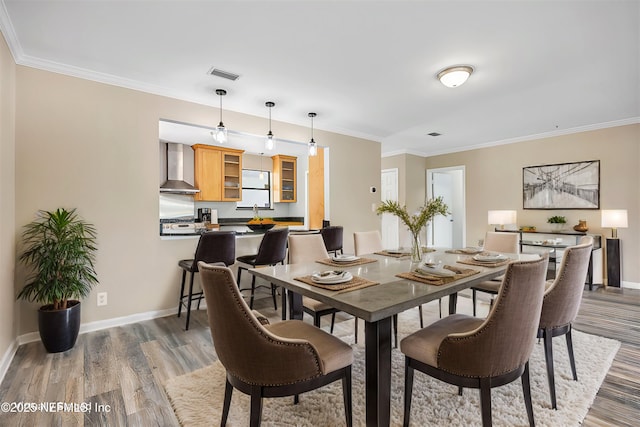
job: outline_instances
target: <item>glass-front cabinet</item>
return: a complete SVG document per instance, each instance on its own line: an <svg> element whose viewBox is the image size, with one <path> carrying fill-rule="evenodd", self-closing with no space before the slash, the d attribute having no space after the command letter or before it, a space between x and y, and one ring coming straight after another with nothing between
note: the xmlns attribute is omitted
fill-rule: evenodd
<svg viewBox="0 0 640 427"><path fill-rule="evenodd" d="M273 164L273 192L274 202L286 202L293 203L297 202L296 191L297 157L282 155L272 156Z"/></svg>
<svg viewBox="0 0 640 427"><path fill-rule="evenodd" d="M243 150L239 150L206 145L200 144L192 145L194 152L194 178L195 186L201 191L195 195L195 200L200 201L237 201L241 200L242 178L242 156Z"/></svg>

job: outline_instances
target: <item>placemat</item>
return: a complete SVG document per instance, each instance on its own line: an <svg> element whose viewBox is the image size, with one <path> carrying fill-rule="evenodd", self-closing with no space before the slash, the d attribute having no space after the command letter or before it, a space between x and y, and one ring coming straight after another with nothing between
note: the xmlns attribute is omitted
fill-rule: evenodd
<svg viewBox="0 0 640 427"><path fill-rule="evenodd" d="M307 276L297 277L294 279L313 286L325 289L336 291L343 291L345 292L380 284L378 282L371 281L358 276L353 276L353 278L347 282L342 283L338 284L321 284L316 282L312 280L312 276L311 275Z"/></svg>
<svg viewBox="0 0 640 427"><path fill-rule="evenodd" d="M509 259L494 263L482 262L474 260L472 257L470 257L456 261L459 263L486 267L493 268L506 265L510 263L513 260Z"/></svg>
<svg viewBox="0 0 640 427"><path fill-rule="evenodd" d="M464 248L460 249L452 249L444 251L447 253L454 254L474 255L479 254L484 255L488 255L489 253L478 249L470 248Z"/></svg>
<svg viewBox="0 0 640 427"><path fill-rule="evenodd" d="M456 273L451 277L431 276L427 277L427 275L416 275L412 272L400 273L395 276L398 277L436 286L443 285L451 282L457 280L474 275L479 273L479 271L472 269L461 269L447 265L446 264L443 268L447 269Z"/></svg>
<svg viewBox="0 0 640 427"><path fill-rule="evenodd" d="M330 258L318 260L316 262L327 265L335 267L350 267L370 263L377 262L377 259L365 258L360 258L356 260L347 262L344 261L340 262L335 262Z"/></svg>
<svg viewBox="0 0 640 427"><path fill-rule="evenodd" d="M387 251L382 251L378 252L375 252L375 254L395 258L407 258L411 256L412 255L408 252L398 253L391 253Z"/></svg>

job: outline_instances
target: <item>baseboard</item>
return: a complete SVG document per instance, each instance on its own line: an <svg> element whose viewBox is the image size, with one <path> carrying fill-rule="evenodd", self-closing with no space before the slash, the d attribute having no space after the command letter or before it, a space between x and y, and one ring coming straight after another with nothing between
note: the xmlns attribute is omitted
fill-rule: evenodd
<svg viewBox="0 0 640 427"><path fill-rule="evenodd" d="M141 313L98 321L90 322L81 324L80 329L80 334L129 324L171 315L177 313L177 307L171 309L151 311ZM40 337L38 332L33 332L21 335L17 339L18 346L31 342L38 341Z"/></svg>
<svg viewBox="0 0 640 427"><path fill-rule="evenodd" d="M634 282L623 281L622 284L621 284L623 288L636 289L640 289L640 283Z"/></svg>
<svg viewBox="0 0 640 427"><path fill-rule="evenodd" d="M16 353L19 346L17 338L11 344L6 351L2 358L0 362L0 383L2 382Z"/></svg>

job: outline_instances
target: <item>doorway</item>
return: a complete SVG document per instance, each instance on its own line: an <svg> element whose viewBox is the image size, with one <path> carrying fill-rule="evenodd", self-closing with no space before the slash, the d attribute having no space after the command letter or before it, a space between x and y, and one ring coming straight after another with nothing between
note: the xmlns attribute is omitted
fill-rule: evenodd
<svg viewBox="0 0 640 427"><path fill-rule="evenodd" d="M383 248L394 249L399 247L399 224L398 217L388 213L384 213L381 217L381 235ZM392 169L385 169L381 171L381 201L387 200L398 201L398 171L397 167Z"/></svg>
<svg viewBox="0 0 640 427"><path fill-rule="evenodd" d="M441 196L451 212L449 216L436 216L427 230L427 242L431 247L454 248L461 248L466 246L465 189L465 166L457 166L445 168L428 169L426 173L427 189L427 199L437 198Z"/></svg>

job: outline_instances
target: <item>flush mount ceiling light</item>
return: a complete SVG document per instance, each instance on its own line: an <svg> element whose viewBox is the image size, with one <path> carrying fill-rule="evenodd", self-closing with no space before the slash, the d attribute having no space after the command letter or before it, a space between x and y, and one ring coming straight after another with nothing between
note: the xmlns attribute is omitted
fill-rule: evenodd
<svg viewBox="0 0 640 427"><path fill-rule="evenodd" d="M308 145L308 155L311 156L316 156L317 154L317 146L315 140L314 142L313 133L313 119L318 114L311 112L307 114L309 115L307 116L311 118L311 138Z"/></svg>
<svg viewBox="0 0 640 427"><path fill-rule="evenodd" d="M461 66L457 66L449 67L441 71L437 74L437 78L441 81L442 84L448 87L456 87L461 85L466 82L466 81L472 73L474 69L470 66L465 65Z"/></svg>
<svg viewBox="0 0 640 427"><path fill-rule="evenodd" d="M222 97L227 94L226 90L220 89L216 89L216 93L220 98L220 120L219 124L216 128L214 134L214 138L217 143L224 144L227 140L227 130L224 125L222 119Z"/></svg>
<svg viewBox="0 0 640 427"><path fill-rule="evenodd" d="M271 109L275 106L274 102L269 101L264 104L269 108L269 129L265 142L265 149L268 150L273 150L275 146L275 139L272 132L271 127Z"/></svg>

